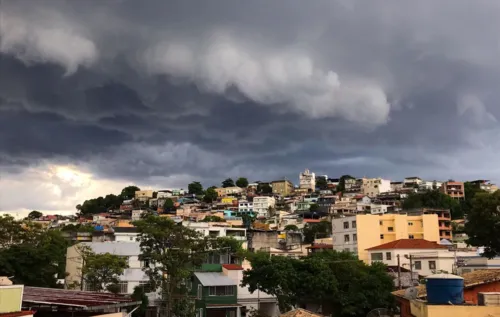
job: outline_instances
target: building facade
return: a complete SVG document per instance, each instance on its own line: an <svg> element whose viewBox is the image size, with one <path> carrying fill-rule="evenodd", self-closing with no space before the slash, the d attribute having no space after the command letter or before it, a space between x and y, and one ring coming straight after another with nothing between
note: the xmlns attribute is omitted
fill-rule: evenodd
<svg viewBox="0 0 500 317"><path fill-rule="evenodd" d="M254 206L253 205L253 201L243 200L239 200L238 205L238 211L241 212L253 212L254 210L253 211Z"/></svg>
<svg viewBox="0 0 500 317"><path fill-rule="evenodd" d="M311 173L308 168L305 171L299 174L299 188L304 189L310 190L311 191L315 191L316 184L316 180L315 173Z"/></svg>
<svg viewBox="0 0 500 317"><path fill-rule="evenodd" d="M276 201L274 197L260 196L258 196L253 198L253 208L255 213L259 216L267 216L269 208L270 207L274 207L276 203Z"/></svg>
<svg viewBox="0 0 500 317"><path fill-rule="evenodd" d="M334 250L341 251L349 251L357 254L359 259L367 263L371 263L367 249L389 242L401 239L423 239L435 242L440 242L439 233L438 218L436 214L425 214L417 216L413 216L394 214L385 214L381 215L359 215L337 218L332 219L332 241Z"/></svg>
<svg viewBox="0 0 500 317"><path fill-rule="evenodd" d="M273 193L282 196L287 196L293 193L294 191L294 187L293 183L288 180L277 180L279 181L275 181L271 182L271 185Z"/></svg>
<svg viewBox="0 0 500 317"><path fill-rule="evenodd" d="M381 193L390 192L391 190L391 184L390 180L388 180L380 178L363 178L362 181L362 194L363 194L371 198L375 197Z"/></svg>
<svg viewBox="0 0 500 317"><path fill-rule="evenodd" d="M449 196L454 199L459 200L461 200L465 198L464 186L464 182L449 181L448 182L444 182L442 186L439 189L441 192Z"/></svg>

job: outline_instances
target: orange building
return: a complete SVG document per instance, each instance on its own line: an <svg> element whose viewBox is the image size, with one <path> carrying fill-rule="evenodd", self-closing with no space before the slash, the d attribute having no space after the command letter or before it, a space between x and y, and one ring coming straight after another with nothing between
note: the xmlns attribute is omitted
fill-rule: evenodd
<svg viewBox="0 0 500 317"><path fill-rule="evenodd" d="M443 184L440 188L440 191L445 194L453 198L458 200L466 198L465 197L464 186L464 182L449 181L444 183Z"/></svg>

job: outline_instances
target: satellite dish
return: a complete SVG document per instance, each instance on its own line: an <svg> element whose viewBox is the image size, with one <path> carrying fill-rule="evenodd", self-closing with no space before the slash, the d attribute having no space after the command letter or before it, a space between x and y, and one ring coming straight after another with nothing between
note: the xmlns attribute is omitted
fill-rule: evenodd
<svg viewBox="0 0 500 317"><path fill-rule="evenodd" d="M367 314L367 317L392 317L392 315L389 309L383 308L378 308L374 309Z"/></svg>
<svg viewBox="0 0 500 317"><path fill-rule="evenodd" d="M407 288L405 291L404 297L410 299L416 299L418 296L418 289L415 287L409 287L411 288Z"/></svg>

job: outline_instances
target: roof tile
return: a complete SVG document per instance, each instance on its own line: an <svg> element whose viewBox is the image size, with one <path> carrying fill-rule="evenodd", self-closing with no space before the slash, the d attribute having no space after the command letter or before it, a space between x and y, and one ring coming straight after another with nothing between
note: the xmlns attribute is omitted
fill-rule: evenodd
<svg viewBox="0 0 500 317"><path fill-rule="evenodd" d="M447 247L438 244L438 243L430 241L423 239L400 239L394 241L383 244L371 248L365 249L368 251L376 250L397 249L447 249Z"/></svg>

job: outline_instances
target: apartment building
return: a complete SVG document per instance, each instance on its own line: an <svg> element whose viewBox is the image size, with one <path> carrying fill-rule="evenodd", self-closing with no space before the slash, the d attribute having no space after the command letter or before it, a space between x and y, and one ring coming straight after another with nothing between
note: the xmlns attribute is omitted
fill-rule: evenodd
<svg viewBox="0 0 500 317"><path fill-rule="evenodd" d="M253 212L253 207L254 209L253 202L254 201L243 200L239 200L238 203L238 211L241 212Z"/></svg>
<svg viewBox="0 0 500 317"><path fill-rule="evenodd" d="M282 196L287 196L293 193L294 191L294 186L292 182L288 180L284 179L286 180L279 180L271 182L271 185L273 194L276 194Z"/></svg>
<svg viewBox="0 0 500 317"><path fill-rule="evenodd" d="M490 193L493 193L499 189L495 184L490 183L490 181L488 180L476 180L471 182L474 185L480 188L480 189Z"/></svg>
<svg viewBox="0 0 500 317"><path fill-rule="evenodd" d="M67 249L66 264L66 269L67 275L65 279L65 288L81 282L82 266L82 258L80 248L82 246L88 246L94 253L101 254L108 253L126 258L129 268L124 270L124 272L119 278L120 294L132 294L136 286L144 285L145 287L150 280L142 270L148 263L139 261L140 247L139 242L104 242L90 243L86 242L71 246ZM83 285L83 289L89 291L93 290L91 285Z"/></svg>
<svg viewBox="0 0 500 317"><path fill-rule="evenodd" d="M430 190L435 190L441 188L443 182L437 181L433 180L435 181L422 181L419 185L418 189L421 191Z"/></svg>
<svg viewBox="0 0 500 317"><path fill-rule="evenodd" d="M460 200L465 198L464 186L463 182L450 181L442 183L444 184L438 189L443 193L453 198L454 199Z"/></svg>
<svg viewBox="0 0 500 317"><path fill-rule="evenodd" d="M348 251L356 253L359 259L367 263L371 263L367 249L379 245L401 239L424 239L430 241L436 242L440 241L439 235L438 216L435 214L425 214L413 216L394 214L372 215L357 215L332 219L332 241L334 250L341 251Z"/></svg>
<svg viewBox="0 0 500 317"><path fill-rule="evenodd" d="M153 198L153 190L140 190L135 192L135 199L139 200L144 202L149 200L149 199Z"/></svg>
<svg viewBox="0 0 500 317"><path fill-rule="evenodd" d="M362 190L362 179L350 178L345 178L344 181L344 191L347 193L360 193Z"/></svg>
<svg viewBox="0 0 500 317"><path fill-rule="evenodd" d="M390 192L391 190L391 184L390 180L388 180L380 178L363 178L362 181L362 188L361 192L365 195L372 198L377 196L377 195L381 193Z"/></svg>
<svg viewBox="0 0 500 317"><path fill-rule="evenodd" d="M246 230L245 228L240 228L232 227L230 223L220 223L198 222L186 222L186 221L182 224L186 227L194 230L206 236L214 238L223 237L231 237L239 241L246 242L247 239ZM246 247L246 244L243 245Z"/></svg>
<svg viewBox="0 0 500 317"><path fill-rule="evenodd" d="M222 188L224 187L216 188L215 189L216 193L217 191L218 197L225 197L229 195L240 195L242 194L244 190L242 188L238 187L234 186L236 187L230 187Z"/></svg>
<svg viewBox="0 0 500 317"><path fill-rule="evenodd" d="M276 203L276 201L274 197L261 196L258 196L253 198L253 211L259 216L265 216L267 217L269 207L274 207Z"/></svg>
<svg viewBox="0 0 500 317"><path fill-rule="evenodd" d="M423 181L421 178L417 177L406 177L403 182L405 188L406 187L418 187Z"/></svg>
<svg viewBox="0 0 500 317"><path fill-rule="evenodd" d="M446 209L435 209L425 208L421 211L425 214L435 214L438 216L438 220L439 232L440 239L446 239L450 241L452 240L452 231L451 214L450 210Z"/></svg>
<svg viewBox="0 0 500 317"><path fill-rule="evenodd" d="M311 173L308 168L305 171L299 174L299 187L300 189L304 189L312 191L315 191L316 184L316 180L315 173Z"/></svg>

